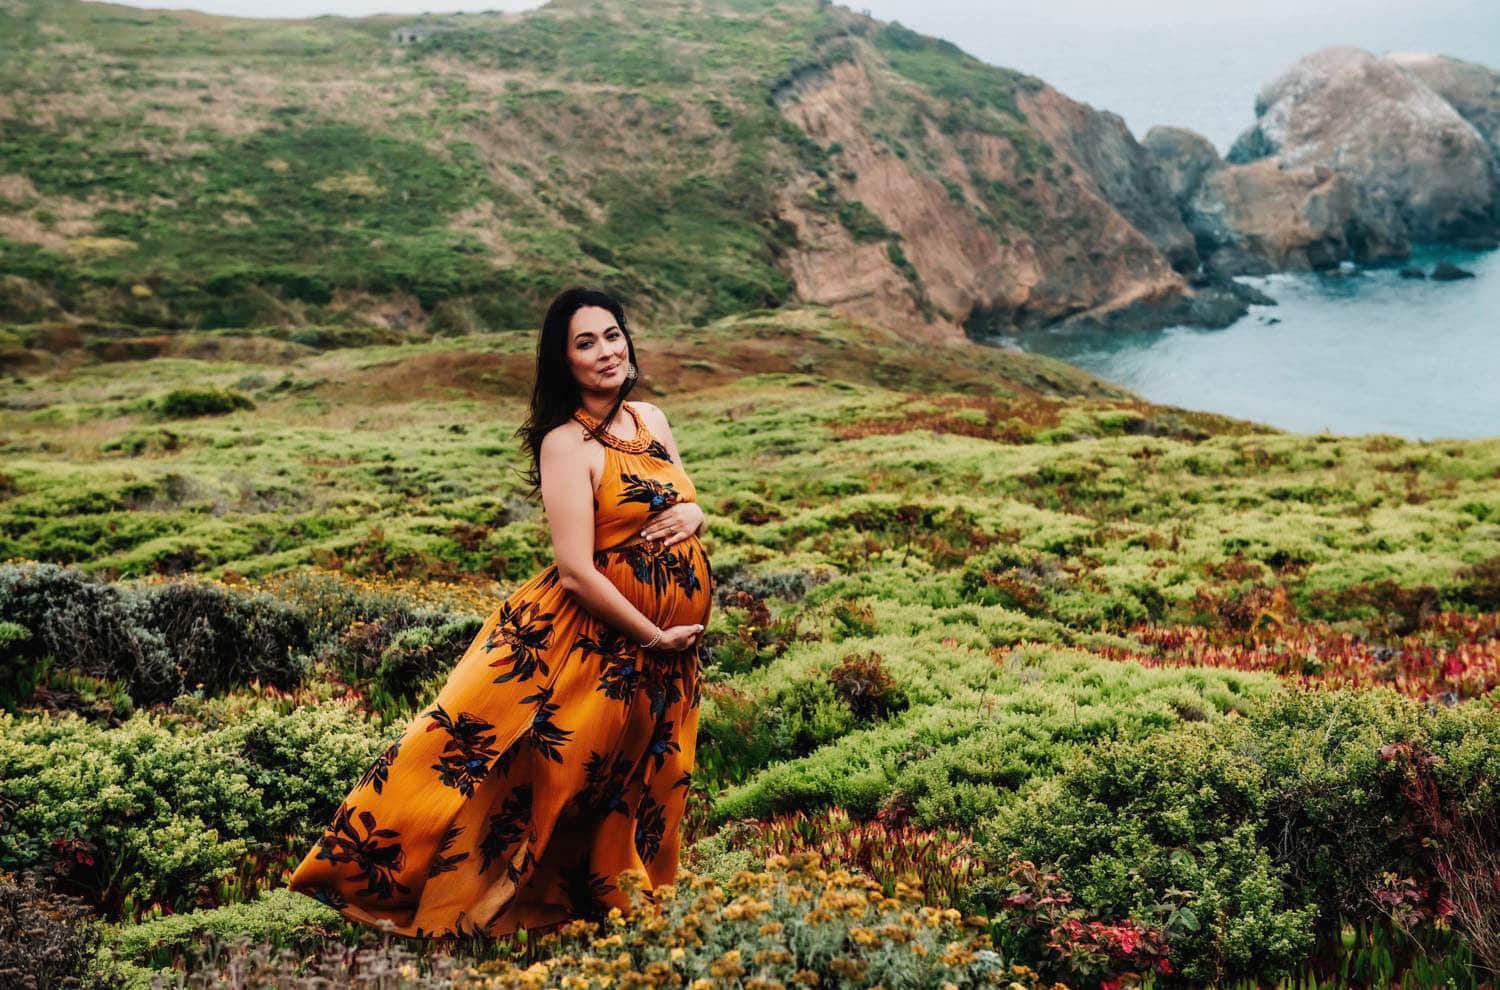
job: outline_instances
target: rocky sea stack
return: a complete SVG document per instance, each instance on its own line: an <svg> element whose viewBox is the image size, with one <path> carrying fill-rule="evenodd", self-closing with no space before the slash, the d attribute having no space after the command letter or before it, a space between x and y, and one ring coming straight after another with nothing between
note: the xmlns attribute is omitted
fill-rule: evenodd
<svg viewBox="0 0 1500 990"><path fill-rule="evenodd" d="M1153 128L1144 142L1160 164L1208 270L1223 275L1331 268L1346 260L1365 263L1404 259L1415 242L1444 242L1479 248L1495 247L1500 233L1500 161L1496 143L1500 114L1500 76L1488 68L1441 56L1414 54L1378 56L1354 47L1333 46L1304 57L1260 91L1255 104L1256 121L1239 136L1222 161L1204 139L1178 128Z"/></svg>

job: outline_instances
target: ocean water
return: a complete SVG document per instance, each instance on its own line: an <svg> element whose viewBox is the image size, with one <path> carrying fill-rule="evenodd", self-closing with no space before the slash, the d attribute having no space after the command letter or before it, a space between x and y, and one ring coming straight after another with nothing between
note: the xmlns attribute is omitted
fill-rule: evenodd
<svg viewBox="0 0 1500 990"><path fill-rule="evenodd" d="M1041 330L1019 338L1020 349L1052 356L1119 383L1153 401L1223 413L1298 432L1387 433L1414 439L1473 438L1500 435L1500 252L1428 251L1415 252L1411 261L1429 271L1438 260L1449 260L1476 274L1475 278L1449 282L1403 280L1396 269L1371 269L1340 274L1280 275L1242 279L1278 301L1275 306L1252 306L1247 316L1223 329L1180 327L1128 333L1077 333Z"/></svg>
<svg viewBox="0 0 1500 990"><path fill-rule="evenodd" d="M1184 327L1102 336L1038 332L1019 338L1020 348L1052 355L1126 386L1151 400L1236 415L1295 431L1386 432L1413 438L1500 436L1500 255L1426 251L1412 259L1426 268L1444 258L1475 272L1477 279L1443 283L1402 280L1394 269L1373 269L1353 275L1283 275L1247 280L1280 303L1256 307L1232 327L1214 330ZM1119 114L1138 139L1158 123L1185 126L1207 137L1222 154L1252 119L1257 91L1302 55L1331 44L1351 44L1374 52L1430 50L1500 68L1500 1L1439 0L1423 5L1364 0L1261 0L1232 9L1185 0L1050 0L1046 5L958 0L868 0L849 6L952 41L977 58L1036 74L1070 97Z"/></svg>

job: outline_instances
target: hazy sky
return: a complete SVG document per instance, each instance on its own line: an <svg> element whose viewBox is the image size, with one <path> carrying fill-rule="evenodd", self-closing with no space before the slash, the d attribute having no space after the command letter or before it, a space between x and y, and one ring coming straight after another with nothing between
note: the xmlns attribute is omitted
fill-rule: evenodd
<svg viewBox="0 0 1500 990"><path fill-rule="evenodd" d="M945 24L959 37L971 30L989 31L1010 23L1069 25L1092 28L1105 24L1222 24L1282 21L1288 19L1404 19L1427 21L1470 16L1500 23L1500 13L1490 0L1433 0L1419 6L1404 0L1254 0L1234 9L1201 0L1050 0L1045 4L1014 0L855 0L841 5L865 11L883 20L899 20L906 25ZM544 5L538 0L187 0L179 3L135 2L131 6L174 9L185 8L226 15L297 18L330 14L356 16L370 14L532 9Z"/></svg>
<svg viewBox="0 0 1500 990"><path fill-rule="evenodd" d="M1352 44L1371 51L1416 50L1448 54L1500 68L1500 0L1250 0L1229 5L1200 0L904 0L850 0L842 5L951 41L979 59L1037 75L1071 97L1120 114L1138 138L1154 124L1173 124L1197 129L1222 151L1251 120L1255 92L1299 57L1329 44ZM278 17L534 9L540 0L182 0L178 3L140 2L142 7L179 6L220 14Z"/></svg>

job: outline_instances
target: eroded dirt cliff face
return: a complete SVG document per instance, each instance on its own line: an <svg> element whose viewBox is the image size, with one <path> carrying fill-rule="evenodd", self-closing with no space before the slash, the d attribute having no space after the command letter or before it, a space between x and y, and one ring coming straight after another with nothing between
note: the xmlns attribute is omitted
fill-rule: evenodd
<svg viewBox="0 0 1500 990"><path fill-rule="evenodd" d="M1193 242L1153 164L1116 115L1099 113L1039 82L1016 96L1016 115L974 127L873 60L860 57L806 76L777 95L780 112L822 146L838 148L828 178L807 177L781 190L778 207L797 233L798 245L787 255L798 296L928 337L1011 332L1076 316L1106 320L1117 311L1180 307L1194 294L1169 261L1169 253L1185 268L1196 264ZM846 223L813 205L827 185L840 200L861 205L878 224Z"/></svg>

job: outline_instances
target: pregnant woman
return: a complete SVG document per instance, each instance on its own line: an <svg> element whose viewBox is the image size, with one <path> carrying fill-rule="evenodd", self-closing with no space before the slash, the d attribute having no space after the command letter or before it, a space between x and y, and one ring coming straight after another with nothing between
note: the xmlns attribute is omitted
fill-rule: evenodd
<svg viewBox="0 0 1500 990"><path fill-rule="evenodd" d="M543 932L571 919L631 908L619 878L632 872L646 891L674 880L679 860L679 829L695 757L699 702L699 640L710 611L713 574L698 535L705 525L666 418L653 404L624 401L637 378L635 353L620 303L607 293L575 287L560 294L547 311L539 340L530 418L519 432L530 457L529 481L541 491L556 561L517 589L490 615L434 700L378 758L340 805L330 826L294 872L288 885L363 923L391 920L395 933L416 937Z"/></svg>

